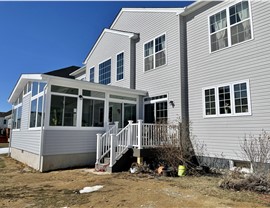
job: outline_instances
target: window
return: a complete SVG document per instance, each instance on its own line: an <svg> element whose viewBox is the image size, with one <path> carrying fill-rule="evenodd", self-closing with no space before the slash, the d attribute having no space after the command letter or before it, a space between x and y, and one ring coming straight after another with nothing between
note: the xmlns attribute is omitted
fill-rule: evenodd
<svg viewBox="0 0 270 208"><path fill-rule="evenodd" d="M33 83L29 82L25 85L24 90L24 95L30 92L31 90L31 84Z"/></svg>
<svg viewBox="0 0 270 208"><path fill-rule="evenodd" d="M165 34L162 35L144 44L144 70L147 71L162 66L166 64L166 49Z"/></svg>
<svg viewBox="0 0 270 208"><path fill-rule="evenodd" d="M3 122L4 125L7 124L7 120L5 118Z"/></svg>
<svg viewBox="0 0 270 208"><path fill-rule="evenodd" d="M32 85L32 96L34 96L38 94L38 87L39 83L37 82L33 82Z"/></svg>
<svg viewBox="0 0 270 208"><path fill-rule="evenodd" d="M65 87L53 85L51 87L51 92L62 93L74 95L78 95L78 89L74 88Z"/></svg>
<svg viewBox="0 0 270 208"><path fill-rule="evenodd" d="M238 82L230 84L223 85L215 87L204 89L204 113L205 117L229 115L251 115L250 106L249 87L248 81L244 81L242 82Z"/></svg>
<svg viewBox="0 0 270 208"><path fill-rule="evenodd" d="M249 3L248 1L242 1L228 8L227 8L222 11L217 13L214 15L210 16L209 20L210 26L210 32L211 52L219 50L226 47L234 45L238 43L243 42L252 38L250 14Z"/></svg>
<svg viewBox="0 0 270 208"><path fill-rule="evenodd" d="M167 95L158 95L160 96L148 97L144 98L144 119L145 123L166 123L168 118L168 100Z"/></svg>
<svg viewBox="0 0 270 208"><path fill-rule="evenodd" d="M92 91L88 90L83 90L82 92L84 97L85 96L92 97L101 98L105 98L105 93L104 92Z"/></svg>
<svg viewBox="0 0 270 208"><path fill-rule="evenodd" d="M76 126L77 112L77 99L76 97L72 97L56 95L51 95L51 100L50 119L50 126Z"/></svg>
<svg viewBox="0 0 270 208"><path fill-rule="evenodd" d="M29 128L32 128L41 127L42 114L43 104L43 94L44 88L46 85L46 83L40 82L33 82L32 87L32 92L31 105L30 120L29 124Z"/></svg>
<svg viewBox="0 0 270 208"><path fill-rule="evenodd" d="M99 83L104 84L110 84L111 82L111 59L108 60L100 64L99 65Z"/></svg>
<svg viewBox="0 0 270 208"><path fill-rule="evenodd" d="M41 127L42 112L43 102L43 96L41 96L31 101L31 105L30 122L30 128L39 127Z"/></svg>
<svg viewBox="0 0 270 208"><path fill-rule="evenodd" d="M22 110L22 104L18 104L20 105L15 106L13 112L13 129L19 129L21 128L21 124Z"/></svg>
<svg viewBox="0 0 270 208"><path fill-rule="evenodd" d="M104 101L102 100L84 99L83 100L82 119L82 126L85 127L103 127L104 125Z"/></svg>
<svg viewBox="0 0 270 208"><path fill-rule="evenodd" d="M213 89L209 89L205 90L205 114L208 115L215 115L216 113L215 96L215 88L211 88Z"/></svg>
<svg viewBox="0 0 270 208"><path fill-rule="evenodd" d="M123 79L124 75L124 54L123 52L117 55L117 81Z"/></svg>
<svg viewBox="0 0 270 208"><path fill-rule="evenodd" d="M90 70L90 82L94 82L94 69L96 68L92 67Z"/></svg>

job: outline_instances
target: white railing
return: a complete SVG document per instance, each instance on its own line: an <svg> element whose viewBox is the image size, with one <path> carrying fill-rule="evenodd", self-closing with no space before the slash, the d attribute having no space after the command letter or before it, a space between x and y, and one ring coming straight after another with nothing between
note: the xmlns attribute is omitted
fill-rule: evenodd
<svg viewBox="0 0 270 208"><path fill-rule="evenodd" d="M129 124L118 133L118 122L115 122L115 125L102 135L97 133L97 158L96 162L98 165L106 155L110 157L110 167L112 167L118 159L120 159L127 150L129 148L136 147L134 148L142 149L145 147L156 147L161 145L165 142L172 140L172 138L179 138L179 130L178 126L174 126L165 124L143 124L142 120L138 120L138 123L133 123L133 121L129 121Z"/></svg>
<svg viewBox="0 0 270 208"><path fill-rule="evenodd" d="M110 136L112 134L117 134L118 132L118 123L120 122L115 122L115 125L111 126L110 125L110 129L102 135L101 134L97 134L97 143L96 160L96 164L100 163L101 159L102 159L109 153L111 145Z"/></svg>

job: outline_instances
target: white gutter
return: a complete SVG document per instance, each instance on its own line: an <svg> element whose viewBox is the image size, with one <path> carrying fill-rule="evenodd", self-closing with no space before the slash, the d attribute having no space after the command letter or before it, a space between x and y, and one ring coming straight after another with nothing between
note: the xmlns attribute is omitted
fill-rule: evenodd
<svg viewBox="0 0 270 208"><path fill-rule="evenodd" d="M48 88L48 83L47 83L44 88L43 93L43 103L42 110L41 125L41 134L40 143L39 158L39 165L38 169L41 173L42 172L42 168L41 166L42 160L43 150L43 146L44 130L44 115L45 105L45 101L48 99L45 99L45 96L49 93L45 94L45 92Z"/></svg>

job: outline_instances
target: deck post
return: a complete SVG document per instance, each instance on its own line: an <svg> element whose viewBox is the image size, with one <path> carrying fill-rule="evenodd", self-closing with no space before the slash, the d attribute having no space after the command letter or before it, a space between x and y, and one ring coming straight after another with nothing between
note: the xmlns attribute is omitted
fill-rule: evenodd
<svg viewBox="0 0 270 208"><path fill-rule="evenodd" d="M138 120L138 149L142 149L142 126L143 120Z"/></svg>
<svg viewBox="0 0 270 208"><path fill-rule="evenodd" d="M132 146L132 126L133 120L128 120L128 124L129 122L128 126L129 124L128 131L127 146L130 147Z"/></svg>
<svg viewBox="0 0 270 208"><path fill-rule="evenodd" d="M113 133L118 134L118 131L119 121L115 121L114 124L115 122L115 132Z"/></svg>
<svg viewBox="0 0 270 208"><path fill-rule="evenodd" d="M115 161L115 146L116 138L116 134L110 134L111 143L110 152L110 167L112 167Z"/></svg>
<svg viewBox="0 0 270 208"><path fill-rule="evenodd" d="M97 144L96 149L97 147L96 152L96 164L99 164L99 160L101 156L101 136L103 136L99 133L98 135L97 133Z"/></svg>

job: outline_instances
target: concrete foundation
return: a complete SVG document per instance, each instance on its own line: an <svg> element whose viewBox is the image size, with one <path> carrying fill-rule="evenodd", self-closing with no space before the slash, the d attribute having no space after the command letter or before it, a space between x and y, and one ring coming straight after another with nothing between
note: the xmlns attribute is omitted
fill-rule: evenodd
<svg viewBox="0 0 270 208"><path fill-rule="evenodd" d="M94 166L96 161L96 153L94 152L92 153L85 153L75 154L77 153L71 154L51 155L44 155L42 158L42 170L40 171L44 172L52 170L62 169L78 167Z"/></svg>
<svg viewBox="0 0 270 208"><path fill-rule="evenodd" d="M18 149L14 148L11 148L11 157L31 167L37 170L38 170L39 166L39 155L23 150Z"/></svg>

